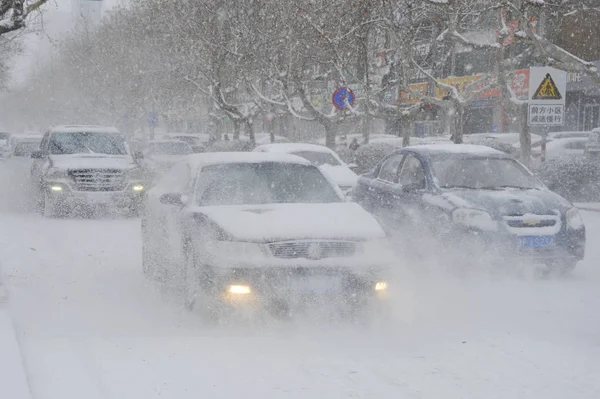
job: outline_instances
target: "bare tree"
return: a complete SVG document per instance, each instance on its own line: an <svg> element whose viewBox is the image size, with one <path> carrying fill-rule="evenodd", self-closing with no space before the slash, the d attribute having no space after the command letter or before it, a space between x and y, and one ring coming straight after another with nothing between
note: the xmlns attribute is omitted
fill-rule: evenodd
<svg viewBox="0 0 600 399"><path fill-rule="evenodd" d="M32 13L37 10L49 0L37 0L32 2L24 0L0 0L0 35L2 35L22 28L26 26L27 17Z"/></svg>

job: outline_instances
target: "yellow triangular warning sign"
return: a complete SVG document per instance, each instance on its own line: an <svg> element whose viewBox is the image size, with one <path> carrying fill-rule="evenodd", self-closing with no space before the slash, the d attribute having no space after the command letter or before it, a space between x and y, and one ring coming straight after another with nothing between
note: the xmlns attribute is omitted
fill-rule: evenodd
<svg viewBox="0 0 600 399"><path fill-rule="evenodd" d="M545 77L536 91L532 99L535 100L558 100L563 98L557 87L550 74L551 73L547 73Z"/></svg>

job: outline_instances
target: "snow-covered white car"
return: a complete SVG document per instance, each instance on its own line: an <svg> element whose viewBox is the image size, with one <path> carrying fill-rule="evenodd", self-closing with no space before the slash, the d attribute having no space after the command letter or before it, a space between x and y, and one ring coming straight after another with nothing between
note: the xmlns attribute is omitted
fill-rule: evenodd
<svg viewBox="0 0 600 399"><path fill-rule="evenodd" d="M216 315L239 306L259 304L259 309L285 310L305 302L338 299L341 307L349 305L351 309L367 309L370 304L378 304L387 287L386 275L390 261L386 234L377 220L356 203L347 202L339 189L317 168L301 157L279 153L251 153L209 153L192 155L176 165L149 191L147 204L142 220L143 252L143 271L146 276L164 282L171 282L182 276L186 305L191 308L196 304Z"/></svg>
<svg viewBox="0 0 600 399"><path fill-rule="evenodd" d="M312 164L320 168L345 194L349 194L356 185L358 180L358 175L349 168L333 150L321 145L297 143L283 143L279 144L267 144L256 147L253 152L286 153L296 155L308 160Z"/></svg>
<svg viewBox="0 0 600 399"><path fill-rule="evenodd" d="M590 134L585 145L585 149L584 152L586 157L590 159L600 159L600 128L595 128Z"/></svg>
<svg viewBox="0 0 600 399"><path fill-rule="evenodd" d="M39 149L31 153L33 160L31 167L32 184L37 188L38 198L43 214L48 217L66 215L73 207L94 205L111 206L125 209L132 215L137 215L143 202L145 187L143 172L134 158L125 142L125 138L116 128L96 126L70 125L53 127L43 136Z"/></svg>
<svg viewBox="0 0 600 399"><path fill-rule="evenodd" d="M9 157L8 156L10 152L10 142L11 134L6 132L0 132L0 160L5 159L3 158Z"/></svg>
<svg viewBox="0 0 600 399"><path fill-rule="evenodd" d="M182 141L190 145L195 153L204 152L210 141L210 135L205 133L200 133L196 134L190 133L168 133L161 137L165 140L177 140Z"/></svg>
<svg viewBox="0 0 600 399"><path fill-rule="evenodd" d="M588 141L588 137L570 137L564 138L548 139L546 145L545 159L547 160L561 158L566 158L583 157L585 152L585 146ZM532 155L534 159L534 165L540 165L542 154L542 143L537 141L532 147Z"/></svg>
<svg viewBox="0 0 600 399"><path fill-rule="evenodd" d="M147 177L150 182L155 182L175 164L194 152L191 146L187 143L179 140L167 139L150 140L147 146L143 153L143 159L142 163Z"/></svg>
<svg viewBox="0 0 600 399"><path fill-rule="evenodd" d="M10 157L30 157L34 150L39 149L42 138L42 135L18 135L16 134L11 137L10 142Z"/></svg>

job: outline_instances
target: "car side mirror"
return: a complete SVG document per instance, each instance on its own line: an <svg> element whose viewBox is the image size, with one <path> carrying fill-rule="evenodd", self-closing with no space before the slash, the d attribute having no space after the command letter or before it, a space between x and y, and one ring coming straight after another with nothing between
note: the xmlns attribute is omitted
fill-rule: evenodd
<svg viewBox="0 0 600 399"><path fill-rule="evenodd" d="M44 152L41 150L34 150L31 154L31 158L36 159L43 159L44 157Z"/></svg>
<svg viewBox="0 0 600 399"><path fill-rule="evenodd" d="M358 169L359 168L357 164L355 163L350 163L347 165L352 171L356 172Z"/></svg>
<svg viewBox="0 0 600 399"><path fill-rule="evenodd" d="M165 205L176 205L181 206L185 205L188 201L188 200L187 196L177 193L167 193L162 195L161 195L159 199L160 203L164 204Z"/></svg>

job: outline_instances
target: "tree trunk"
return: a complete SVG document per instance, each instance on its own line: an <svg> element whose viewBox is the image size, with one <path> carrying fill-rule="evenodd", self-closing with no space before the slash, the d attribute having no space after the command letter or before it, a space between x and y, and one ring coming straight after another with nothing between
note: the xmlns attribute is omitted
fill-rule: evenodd
<svg viewBox="0 0 600 399"><path fill-rule="evenodd" d="M451 135L451 140L456 144L463 144L463 120L464 108L461 104L453 103L451 108L448 112L447 122L450 129Z"/></svg>
<svg viewBox="0 0 600 399"><path fill-rule="evenodd" d="M367 114L366 114L362 120L362 129L363 143L367 144L369 142L369 138L371 127L371 116Z"/></svg>
<svg viewBox="0 0 600 399"><path fill-rule="evenodd" d="M520 112L523 123L520 132L520 160L524 165L529 166L531 158L531 135L529 130L529 126L527 122L528 105L524 104Z"/></svg>
<svg viewBox="0 0 600 399"><path fill-rule="evenodd" d="M253 147L256 145L254 129L253 122L252 118L247 118L245 121L245 125L246 131L248 134L250 142Z"/></svg>
<svg viewBox="0 0 600 399"><path fill-rule="evenodd" d="M336 146L337 126L335 123L331 122L332 123L328 123L324 126L326 131L326 145L328 148L335 149Z"/></svg>
<svg viewBox="0 0 600 399"><path fill-rule="evenodd" d="M233 124L234 128L233 137L234 140L239 140L241 127L241 121L238 119L232 119Z"/></svg>
<svg viewBox="0 0 600 399"><path fill-rule="evenodd" d="M405 117L400 120L400 121L402 128L402 134L403 140L402 144L404 148L410 145L410 135L411 131L410 130L410 119L409 117Z"/></svg>

